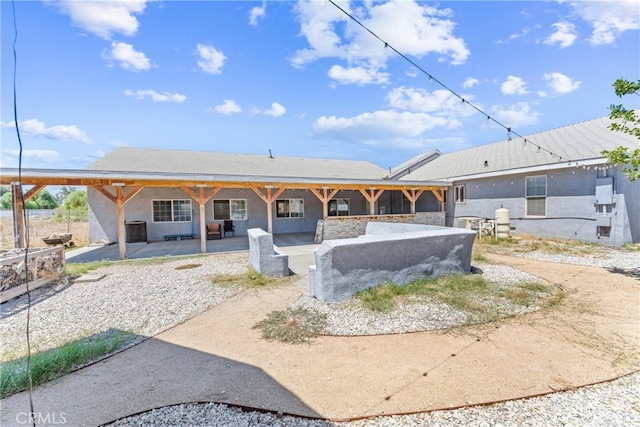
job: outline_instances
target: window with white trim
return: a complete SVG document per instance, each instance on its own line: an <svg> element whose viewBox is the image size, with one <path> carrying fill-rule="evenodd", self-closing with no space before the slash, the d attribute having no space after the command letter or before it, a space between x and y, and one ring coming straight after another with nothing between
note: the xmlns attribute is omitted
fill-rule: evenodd
<svg viewBox="0 0 640 427"><path fill-rule="evenodd" d="M546 203L547 181L546 175L540 175L538 176L534 176L526 177L526 187L525 191L526 207L526 216L546 216Z"/></svg>
<svg viewBox="0 0 640 427"><path fill-rule="evenodd" d="M213 202L213 206L214 220L247 220L247 199L215 199Z"/></svg>
<svg viewBox="0 0 640 427"><path fill-rule="evenodd" d="M304 199L276 199L276 218L304 218Z"/></svg>
<svg viewBox="0 0 640 427"><path fill-rule="evenodd" d="M350 213L350 200L347 198L337 198L329 200L328 205L328 216L348 216Z"/></svg>
<svg viewBox="0 0 640 427"><path fill-rule="evenodd" d="M459 185L454 187L455 203L458 204L465 203L466 197L465 185Z"/></svg>
<svg viewBox="0 0 640 427"><path fill-rule="evenodd" d="M153 222L192 222L192 213L191 200L152 200Z"/></svg>

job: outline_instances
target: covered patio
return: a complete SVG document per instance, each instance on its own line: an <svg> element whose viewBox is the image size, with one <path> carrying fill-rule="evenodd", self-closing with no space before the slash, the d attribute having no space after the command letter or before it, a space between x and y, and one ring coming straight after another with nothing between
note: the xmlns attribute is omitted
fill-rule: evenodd
<svg viewBox="0 0 640 427"><path fill-rule="evenodd" d="M156 241L136 243L126 243L127 259L140 259L173 256L186 256L202 254L200 239L187 239L183 240ZM80 263L106 260L111 261L119 261L119 244L100 246L90 246L66 252L67 262L76 262ZM249 251L249 244L247 236L230 236L219 240L205 240L207 254L226 252ZM310 253L318 245L314 243L314 233L287 233L274 235L274 244L284 249L285 253L287 247L309 247Z"/></svg>
<svg viewBox="0 0 640 427"><path fill-rule="evenodd" d="M146 188L159 188L180 189L197 205L197 218L205 218L205 205L220 191L226 189L243 189L251 191L265 203L266 231L272 232L273 213L276 199L287 190L307 190L321 202L323 218L328 218L330 200L340 191L351 191L360 194L366 202L370 217L376 216L376 203L385 192L400 192L409 203L411 215L416 213L416 201L424 194L431 194L437 202L440 212L444 212L445 191L451 184L439 181L429 182L376 179L283 177L270 176L220 175L184 173L128 172L123 171L87 170L24 169L20 172L13 168L1 168L0 185L11 185L13 198L15 247L25 247L25 224L21 213L24 203L48 185L85 186L94 190L115 206L115 213L112 224L117 228L117 245L110 245L101 249L110 259L122 259L142 257L146 249L161 256L162 251L179 254L194 253L208 253L220 246L234 251L231 237L218 242L197 238L186 241L154 242L149 250L144 243L127 243L125 205ZM192 221L197 236L206 236L206 221ZM237 250L249 249L245 236L237 236ZM32 186L26 192L22 186ZM117 246L117 258L112 253ZM192 248L199 245L199 251Z"/></svg>

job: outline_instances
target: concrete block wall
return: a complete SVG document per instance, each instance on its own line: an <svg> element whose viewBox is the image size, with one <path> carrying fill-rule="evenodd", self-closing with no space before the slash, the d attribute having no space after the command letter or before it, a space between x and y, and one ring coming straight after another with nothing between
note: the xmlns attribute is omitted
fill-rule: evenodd
<svg viewBox="0 0 640 427"><path fill-rule="evenodd" d="M426 277L437 277L458 273L469 273L471 266L471 254L476 232L464 229L423 225L395 224L383 224L371 230L373 234L338 240L325 240L315 251L315 265L309 267L310 295L326 302L337 302L345 300L357 292L389 281L401 285Z"/></svg>
<svg viewBox="0 0 640 427"><path fill-rule="evenodd" d="M262 229L256 228L247 230L249 242L250 256L250 263L257 272L264 275L278 277L284 277L289 275L288 256L280 251L278 247L273 244L273 236Z"/></svg>
<svg viewBox="0 0 640 427"><path fill-rule="evenodd" d="M368 223L374 221L379 222L432 225L439 226L445 226L445 212L420 212L415 214L386 215L366 216L357 216L329 217L324 219L321 232L322 240L339 239L357 237L365 234Z"/></svg>

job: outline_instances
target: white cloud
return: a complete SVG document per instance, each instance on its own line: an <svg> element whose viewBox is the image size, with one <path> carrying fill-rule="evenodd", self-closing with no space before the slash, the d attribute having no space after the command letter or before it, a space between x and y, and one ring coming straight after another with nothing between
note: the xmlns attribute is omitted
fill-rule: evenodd
<svg viewBox="0 0 640 427"><path fill-rule="evenodd" d="M625 1L572 2L571 6L576 14L586 21L590 23L593 29L590 39L591 43L597 45L614 43L616 39L625 31L636 30L640 30L640 13L638 13L638 0Z"/></svg>
<svg viewBox="0 0 640 427"><path fill-rule="evenodd" d="M547 86L551 88L555 93L560 94L565 94L569 93L578 89L581 84L581 82L573 79L561 73L557 72L551 73L545 73L543 77L547 82Z"/></svg>
<svg viewBox="0 0 640 427"><path fill-rule="evenodd" d="M22 157L26 159L34 159L43 161L46 163L56 163L61 161L62 159L60 155L57 151L51 150L41 150L27 149L22 151ZM8 150L3 150L4 154L10 157L18 158L19 154L19 150L6 149Z"/></svg>
<svg viewBox="0 0 640 427"><path fill-rule="evenodd" d="M381 110L370 113L363 113L353 117L323 116L317 119L313 126L314 131L319 135L332 137L337 139L364 142L379 141L391 138L414 138L426 131L439 126L445 126L450 122L445 118L438 117L425 113L400 112L393 110Z"/></svg>
<svg viewBox="0 0 640 427"><path fill-rule="evenodd" d="M420 88L412 88L400 87L392 90L388 93L387 98L390 106L397 109L420 113L433 113L439 117L446 118L448 127L455 127L460 124L455 117L466 116L472 114L472 111L457 97L452 92L443 89L430 92ZM473 96L469 96L466 100L471 100Z"/></svg>
<svg viewBox="0 0 640 427"><path fill-rule="evenodd" d="M469 77L464 80L462 87L466 89L467 88L471 88L474 86L479 84L479 82L478 80L474 78Z"/></svg>
<svg viewBox="0 0 640 427"><path fill-rule="evenodd" d="M518 33L514 33L509 36L506 40L497 40L496 43L499 44L505 44L509 42L525 36L529 34L531 30L529 27L525 27Z"/></svg>
<svg viewBox="0 0 640 427"><path fill-rule="evenodd" d="M508 127L515 128L537 123L540 117L540 113L531 109L530 103L524 102L519 102L515 104L507 106L492 106L492 117Z"/></svg>
<svg viewBox="0 0 640 427"><path fill-rule="evenodd" d="M131 44L119 42L112 42L111 47L111 51L107 52L108 51L103 52L103 58L105 59L119 62L120 66L125 69L135 71L141 71L150 69L151 65L149 60L144 53L136 51Z"/></svg>
<svg viewBox="0 0 640 427"><path fill-rule="evenodd" d="M454 64L464 63L470 54L463 39L454 36L453 31L456 24L449 19L452 11L419 4L412 0L381 3L371 2L354 3L359 7L354 11L350 9L350 3L338 2L342 8L353 15L391 46L406 55L412 55L419 58L425 55L434 53ZM370 70L377 70L385 67L388 59L396 56L390 54L390 50L331 4L323 2L310 2L300 1L296 8L297 17L301 27L301 34L306 37L309 47L296 51L291 61L292 66L300 67L322 58L334 58L343 60L348 64L348 68L338 69L334 67L329 76L342 78L341 83L349 83L351 79L345 78L344 70ZM386 77L371 82L382 83L387 81ZM354 82L361 85L363 80L355 78Z"/></svg>
<svg viewBox="0 0 640 427"><path fill-rule="evenodd" d="M275 102L271 104L271 108L262 112L263 114L268 115L275 117L279 117L285 114L287 112L286 111L285 107L280 104L276 102Z"/></svg>
<svg viewBox="0 0 640 427"><path fill-rule="evenodd" d="M241 107L233 100L228 99L224 100L222 104L214 107L214 111L218 113L228 115L237 113L241 113L242 111Z"/></svg>
<svg viewBox="0 0 640 427"><path fill-rule="evenodd" d="M544 40L544 44L550 45L556 43L560 43L560 48L564 48L573 45L577 37L575 26L574 24L567 22L559 22L552 25L556 30L553 34L551 34L548 38Z"/></svg>
<svg viewBox="0 0 640 427"><path fill-rule="evenodd" d="M265 16L266 8L266 0L263 0L262 5L260 6L256 6L251 9L249 13L249 22L251 26L257 26L257 22L259 18L261 18Z"/></svg>
<svg viewBox="0 0 640 427"><path fill-rule="evenodd" d="M379 73L378 70L361 67L353 67L345 68L340 65L333 65L328 73L329 77L343 84L355 84L360 85L388 83L389 73Z"/></svg>
<svg viewBox="0 0 640 427"><path fill-rule="evenodd" d="M87 136L86 132L80 129L75 125L59 125L47 127L45 123L37 119L27 119L18 123L21 132L38 137L42 137L53 140L69 142L78 142L84 144L91 144L94 142ZM15 127L15 121L9 122L2 122L2 127L6 128L11 127Z"/></svg>
<svg viewBox="0 0 640 427"><path fill-rule="evenodd" d="M524 95L528 93L526 88L526 84L521 77L513 76L509 75L506 81L501 84L501 92L506 95Z"/></svg>
<svg viewBox="0 0 640 427"><path fill-rule="evenodd" d="M154 90L139 90L133 91L128 89L124 91L125 95L133 98L138 100L142 100L146 98L150 98L154 102L168 102L181 103L186 100L186 96L181 94L176 93L172 94L167 92L161 93L157 92Z"/></svg>
<svg viewBox="0 0 640 427"><path fill-rule="evenodd" d="M104 39L110 39L114 33L122 34L126 36L136 35L139 25L137 18L133 15L142 13L146 7L147 0L125 0L91 1L61 0L48 3L56 6L64 13L70 16L72 21L75 25L96 35Z"/></svg>
<svg viewBox="0 0 640 427"><path fill-rule="evenodd" d="M197 44L197 53L199 58L197 63L201 70L210 74L221 74L224 63L226 59L225 55L214 47L200 44Z"/></svg>

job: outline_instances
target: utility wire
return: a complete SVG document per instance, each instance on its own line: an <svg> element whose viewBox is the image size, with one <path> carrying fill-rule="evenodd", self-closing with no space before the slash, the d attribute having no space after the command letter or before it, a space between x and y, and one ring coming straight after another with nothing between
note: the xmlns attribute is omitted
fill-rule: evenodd
<svg viewBox="0 0 640 427"><path fill-rule="evenodd" d="M25 236L24 269L24 275L27 297L26 326L27 357L26 362L27 366L29 405L29 419L32 426L35 426L35 421L33 399L33 384L31 372L31 353L30 330L30 319L31 297L29 286L29 263L28 261L29 247L28 217L26 212L22 181L22 168L23 146L18 122L17 101L17 46L18 34L15 7L15 1L12 1L12 12L14 28L13 55L14 59L13 76L13 100L14 120L17 137L19 145L18 168L18 188L20 195L21 204L23 219L25 226L23 231ZM19 235L14 237L19 239Z"/></svg>
<svg viewBox="0 0 640 427"><path fill-rule="evenodd" d="M357 24L374 37L384 44L384 47L390 49L412 65L417 69L428 77L430 81L434 81L460 100L464 104L468 105L478 112L486 117L488 122L493 122L507 131L507 139L511 140L513 136L523 139L523 145L530 144L537 148L538 152L543 151L556 158L560 161L567 161L571 164L571 160L563 157L537 144L514 131L509 127L492 117L477 106L467 100L459 94L442 82L395 48L367 27L356 18L337 4L332 0L327 0L333 5Z"/></svg>

